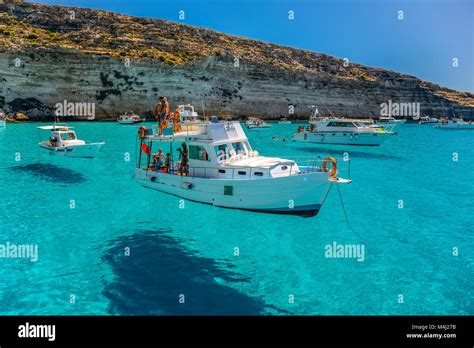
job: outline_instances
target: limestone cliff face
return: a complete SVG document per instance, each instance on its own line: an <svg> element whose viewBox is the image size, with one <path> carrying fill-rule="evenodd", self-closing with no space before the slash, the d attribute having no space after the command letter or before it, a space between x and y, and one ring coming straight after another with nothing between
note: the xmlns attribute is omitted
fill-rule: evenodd
<svg viewBox="0 0 474 348"><path fill-rule="evenodd" d="M294 113L300 117L309 115L311 105L317 104L324 115L328 108L334 114L358 117L379 115L381 102L419 102L424 115L474 117L474 95L447 89L411 76L355 64L344 67L343 61L330 56L226 35L207 30L155 19L137 18L94 10L40 5L21 5L10 9L0 7L0 108L28 113L30 117L43 117L53 111L54 104L66 100L72 102L95 102L97 118L115 118L124 111L132 110L141 114L150 114L159 96L164 95L171 99L171 106L181 103L192 103L201 113L203 106L206 113L227 116L260 116L270 118L288 116L290 104L294 106Z"/></svg>

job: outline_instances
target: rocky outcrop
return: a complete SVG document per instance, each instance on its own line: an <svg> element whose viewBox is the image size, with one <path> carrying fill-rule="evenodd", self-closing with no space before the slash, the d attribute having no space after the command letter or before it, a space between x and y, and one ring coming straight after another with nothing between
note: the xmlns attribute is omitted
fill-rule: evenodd
<svg viewBox="0 0 474 348"><path fill-rule="evenodd" d="M433 116L453 115L474 118L474 94L450 90L405 74L353 64L346 67L342 60L327 55L221 34L213 31L156 19L138 18L95 10L41 5L23 4L0 11L0 107L12 112L25 112L32 118L40 118L53 113L55 104L64 102L95 103L96 118L115 118L123 111L132 110L144 115L150 114L158 97L165 94L173 104L190 103L207 114L216 114L224 116L260 116L270 118L287 117L294 110L295 117L309 116L311 105L317 104L322 115L330 111L334 114L358 117L368 116L377 117L380 113L380 104L385 102L420 103L421 114Z"/></svg>

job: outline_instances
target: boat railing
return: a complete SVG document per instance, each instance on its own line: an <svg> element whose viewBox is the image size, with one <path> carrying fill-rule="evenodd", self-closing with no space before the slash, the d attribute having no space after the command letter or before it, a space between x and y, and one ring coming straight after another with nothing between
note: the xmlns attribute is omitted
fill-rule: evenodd
<svg viewBox="0 0 474 348"><path fill-rule="evenodd" d="M180 175L184 178L189 177L238 180L250 180L280 177L290 175L304 175L322 171L323 163L324 159L303 156L299 156L294 159L288 157L286 159L292 160L292 164L287 164L284 162L280 162L272 166L259 167L249 166L194 166L188 165L186 175L182 175L182 169L179 162L175 162L172 169L168 173L172 175ZM350 180L350 160L336 159L338 166L338 173L345 172ZM284 166L287 168L282 171L276 172L271 171L279 166ZM345 166L339 165L341 162L346 164ZM329 165L327 170L331 169ZM142 169L147 170L147 168Z"/></svg>

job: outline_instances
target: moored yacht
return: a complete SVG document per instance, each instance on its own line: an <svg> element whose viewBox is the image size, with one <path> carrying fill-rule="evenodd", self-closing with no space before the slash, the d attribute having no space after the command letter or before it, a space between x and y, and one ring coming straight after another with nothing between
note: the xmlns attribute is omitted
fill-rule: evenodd
<svg viewBox="0 0 474 348"><path fill-rule="evenodd" d="M427 116L423 116L422 118L421 116L418 123L421 124L433 124L431 125L438 123L439 120L438 119L433 117L433 118Z"/></svg>
<svg viewBox="0 0 474 348"><path fill-rule="evenodd" d="M456 129L460 130L473 129L474 131L474 122L468 121L470 122L467 122L462 119L443 119L433 125L435 126L433 127L440 129L449 129L456 130Z"/></svg>
<svg viewBox="0 0 474 348"><path fill-rule="evenodd" d="M140 153L134 175L135 180L145 187L180 197L189 200L221 207L269 213L276 213L306 216L315 216L319 211L332 184L351 182L337 177L337 161L330 157L322 161L312 160L303 164L290 159L262 156L252 148L239 122L218 122L217 117L213 116L210 121L182 122L180 132L167 135L158 135L155 128L151 130L141 126L139 131ZM176 159L177 146L181 157Z"/></svg>
<svg viewBox="0 0 474 348"><path fill-rule="evenodd" d="M96 156L100 149L105 143L105 142L92 143L88 144L85 141L77 139L75 131L70 127L64 124L55 124L51 126L45 126L37 127L41 130L50 131L50 136L48 141L43 141L39 143L40 148L52 155L57 155L70 157L87 158L92 158Z"/></svg>
<svg viewBox="0 0 474 348"><path fill-rule="evenodd" d="M396 133L381 126L374 124L363 124L355 120L340 118L324 118L317 120L313 120L308 130L301 126L298 128L298 132L292 135L293 141L306 142L333 145L351 145L374 146L378 146Z"/></svg>
<svg viewBox="0 0 474 348"><path fill-rule="evenodd" d="M269 128L272 126L261 119L252 117L249 117L245 123L245 125L247 129L265 128Z"/></svg>
<svg viewBox="0 0 474 348"><path fill-rule="evenodd" d="M380 116L377 121L377 123L395 123L402 124L406 123L406 119L395 119L394 117L390 116Z"/></svg>
<svg viewBox="0 0 474 348"><path fill-rule="evenodd" d="M126 112L125 114L119 116L118 120L116 121L120 124L133 124L140 123L145 121L145 119L140 117L141 116L134 114L131 110L130 112Z"/></svg>

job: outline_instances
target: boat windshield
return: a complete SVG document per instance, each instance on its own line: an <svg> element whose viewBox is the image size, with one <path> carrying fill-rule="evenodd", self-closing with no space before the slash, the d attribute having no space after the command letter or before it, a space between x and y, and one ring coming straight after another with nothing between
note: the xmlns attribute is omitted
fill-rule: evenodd
<svg viewBox="0 0 474 348"><path fill-rule="evenodd" d="M61 135L61 139L64 141L71 140L75 140L76 138L76 136L74 132L65 132L67 133L62 133Z"/></svg>

